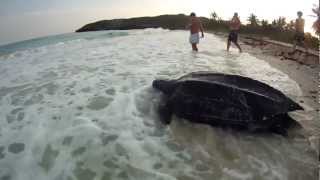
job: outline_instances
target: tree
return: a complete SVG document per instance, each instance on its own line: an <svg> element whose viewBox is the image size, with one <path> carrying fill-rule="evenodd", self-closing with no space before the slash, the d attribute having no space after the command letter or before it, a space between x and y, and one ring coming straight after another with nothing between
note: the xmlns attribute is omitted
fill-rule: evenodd
<svg viewBox="0 0 320 180"><path fill-rule="evenodd" d="M269 24L268 20L264 20L264 18L261 22L262 27L264 27L264 28L269 26Z"/></svg>
<svg viewBox="0 0 320 180"><path fill-rule="evenodd" d="M259 21L257 17L257 16L252 13L249 17L248 19L249 23L249 25L254 26L258 26L259 25Z"/></svg>
<svg viewBox="0 0 320 180"><path fill-rule="evenodd" d="M217 13L214 11L211 13L211 17L213 21L217 21L218 17Z"/></svg>
<svg viewBox="0 0 320 180"><path fill-rule="evenodd" d="M319 4L317 7L315 4L315 8L312 9L312 11L313 11L315 15L314 17L318 18L317 19L313 24L313 26L312 26L315 31L316 34L320 36L320 2L319 0Z"/></svg>
<svg viewBox="0 0 320 180"><path fill-rule="evenodd" d="M277 22L278 21L274 20L272 22L272 27L276 28L275 27L277 26Z"/></svg>
<svg viewBox="0 0 320 180"><path fill-rule="evenodd" d="M284 27L285 27L287 23L286 22L286 18L284 17L279 17L278 22L277 20L277 24L280 29L284 29Z"/></svg>
<svg viewBox="0 0 320 180"><path fill-rule="evenodd" d="M285 17L280 17L277 19L272 21L272 27L275 28L282 30L284 29L286 25L286 21Z"/></svg>
<svg viewBox="0 0 320 180"><path fill-rule="evenodd" d="M295 29L295 23L292 19L287 25L286 23L285 29L290 31L294 31Z"/></svg>

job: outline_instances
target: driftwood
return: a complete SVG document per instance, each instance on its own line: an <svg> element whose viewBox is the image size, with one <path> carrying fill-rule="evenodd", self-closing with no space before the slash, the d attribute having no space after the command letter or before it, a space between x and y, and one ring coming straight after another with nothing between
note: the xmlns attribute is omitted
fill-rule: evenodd
<svg viewBox="0 0 320 180"><path fill-rule="evenodd" d="M263 51L274 55L275 56L281 56L281 59L291 60L301 63L299 64L310 65L319 65L319 51L311 50L313 49L308 49L307 52L304 48L298 47L294 52L293 45L291 44L276 41L261 37L246 36L241 39L243 43L250 46L257 47L261 48Z"/></svg>

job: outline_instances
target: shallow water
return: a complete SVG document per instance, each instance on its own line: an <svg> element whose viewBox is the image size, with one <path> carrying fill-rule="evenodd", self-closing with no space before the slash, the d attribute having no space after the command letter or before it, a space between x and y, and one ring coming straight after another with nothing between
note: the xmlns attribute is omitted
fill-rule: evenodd
<svg viewBox="0 0 320 180"><path fill-rule="evenodd" d="M225 43L213 35L207 34L201 44L199 53L192 53L187 43L188 33L183 31L168 31L160 29L130 31L110 31L63 35L15 44L5 47L0 47L0 109L0 179L25 180L49 179L58 180L157 179L175 180L202 179L280 179L316 179L317 165L315 154L310 148L307 140L298 135L288 138L276 135L256 135L189 123L175 117L169 128L160 123L156 110L161 94L151 88L151 81L156 78L174 78L193 71L212 71L244 75L267 83L283 92L294 99L302 94L299 86L285 74L273 68L269 64L246 53L238 54L234 48L229 54L224 51Z"/></svg>

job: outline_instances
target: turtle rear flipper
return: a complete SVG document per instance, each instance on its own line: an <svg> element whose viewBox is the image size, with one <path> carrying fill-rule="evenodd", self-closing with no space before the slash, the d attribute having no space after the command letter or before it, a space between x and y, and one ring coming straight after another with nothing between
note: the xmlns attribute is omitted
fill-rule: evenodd
<svg viewBox="0 0 320 180"><path fill-rule="evenodd" d="M249 132L254 133L259 133L266 132L268 130L265 125L256 123L257 122L251 122L253 123L248 123L248 126L247 127Z"/></svg>
<svg viewBox="0 0 320 180"><path fill-rule="evenodd" d="M287 136L288 135L287 131L288 130L279 124L276 124L272 125L268 122L260 124L250 123L248 125L248 131L252 133L257 133L272 132L283 136Z"/></svg>
<svg viewBox="0 0 320 180"><path fill-rule="evenodd" d="M171 123L172 111L171 107L168 104L168 103L164 104L161 104L158 109L160 117L161 122L162 122L167 125Z"/></svg>

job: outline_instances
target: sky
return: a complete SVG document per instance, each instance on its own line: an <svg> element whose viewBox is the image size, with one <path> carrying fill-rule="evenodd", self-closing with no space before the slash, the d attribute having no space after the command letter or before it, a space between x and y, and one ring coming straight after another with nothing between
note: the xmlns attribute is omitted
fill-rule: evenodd
<svg viewBox="0 0 320 180"><path fill-rule="evenodd" d="M135 17L144 16L152 16L164 14L190 14L190 12L195 12L200 16L209 17L212 11L217 12L218 16L227 19L231 18L234 12L238 12L243 23L245 23L249 15L253 13L261 19L267 19L270 21L280 16L284 17L288 20L292 20L296 18L296 12L299 10L304 12L304 17L306 20L306 26L305 30L308 32L312 31L311 26L315 18L311 17L313 5L319 2L316 0L269 0L265 1L257 0L27 0L0 0L0 45L38 37L73 32L88 23L106 19Z"/></svg>

